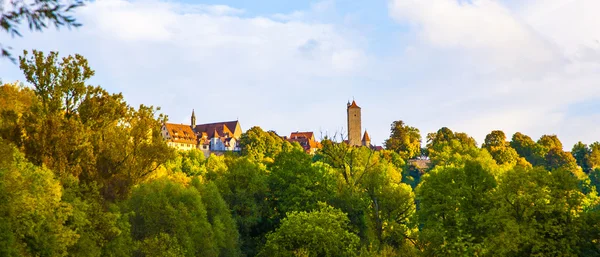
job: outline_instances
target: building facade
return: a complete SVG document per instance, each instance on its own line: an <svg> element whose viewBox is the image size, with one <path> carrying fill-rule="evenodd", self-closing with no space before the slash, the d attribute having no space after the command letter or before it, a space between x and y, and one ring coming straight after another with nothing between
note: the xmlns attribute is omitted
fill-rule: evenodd
<svg viewBox="0 0 600 257"><path fill-rule="evenodd" d="M321 144L318 142L316 140L313 132L292 132L289 138L285 137L283 138L286 140L291 143L297 142L298 143L302 146L306 153L313 154L320 148L321 148Z"/></svg>
<svg viewBox="0 0 600 257"><path fill-rule="evenodd" d="M188 150L195 149L197 145L197 138L195 133L190 126L181 124L164 123L161 129L161 133L164 139L166 140L168 145L177 149L186 151Z"/></svg>
<svg viewBox="0 0 600 257"><path fill-rule="evenodd" d="M180 150L186 151L187 150L198 149L204 152L207 156L213 152L240 151L238 141L242 134L242 130L239 121L232 121L202 124L197 125L194 109L191 116L191 125L164 123L161 129L162 134L168 145Z"/></svg>

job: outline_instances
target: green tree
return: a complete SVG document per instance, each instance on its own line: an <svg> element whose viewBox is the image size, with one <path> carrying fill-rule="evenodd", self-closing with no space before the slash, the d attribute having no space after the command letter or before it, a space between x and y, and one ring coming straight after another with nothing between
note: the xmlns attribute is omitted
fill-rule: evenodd
<svg viewBox="0 0 600 257"><path fill-rule="evenodd" d="M588 174L591 170L593 165L592 164L590 159L592 151L586 144L583 144L580 140L578 143L573 146L571 153L575 159L578 166L579 166Z"/></svg>
<svg viewBox="0 0 600 257"><path fill-rule="evenodd" d="M310 212L294 212L288 213L287 217L282 220L281 226L272 233L267 235L267 242L261 251L258 256L356 256L359 244L359 237L350 231L349 221L346 215L341 211L329 206L324 206L317 210Z"/></svg>
<svg viewBox="0 0 600 257"><path fill-rule="evenodd" d="M151 256L218 256L218 247L214 239L214 233L207 217L207 212L200 195L196 188L188 187L166 180L159 180L146 184L142 184L132 192L132 196L125 204L127 209L133 212L131 219L131 232L134 240L141 243L138 253L145 257L149 246L162 252L154 252ZM157 241L162 244L153 246Z"/></svg>
<svg viewBox="0 0 600 257"><path fill-rule="evenodd" d="M229 208L219 192L217 186L211 181L204 183L200 183L199 179L195 178L192 182L194 186L200 193L202 197L202 201L206 209L208 220L212 227L215 242L219 250L219 256L240 256L239 235L236 224L232 216Z"/></svg>
<svg viewBox="0 0 600 257"><path fill-rule="evenodd" d="M28 112L24 113L21 123L26 136L23 141L24 151L28 159L36 165L45 165L57 173L59 177L74 176L86 183L91 182L98 182L106 199L123 198L127 196L131 187L145 179L172 156L173 152L165 143L160 133L160 121L164 117L157 114L155 108L142 105L136 110L125 103L121 94L110 94L101 88L85 85L86 81L95 73L87 64L87 60L79 55L65 57L59 62L57 53L52 52L46 56L41 52L35 51L30 58L26 52L20 59L21 67L28 82L32 84L36 100Z"/></svg>
<svg viewBox="0 0 600 257"><path fill-rule="evenodd" d="M0 86L0 137L12 142L16 147L23 147L23 135L24 137L22 121L23 115L29 110L36 100L35 95L32 90L16 83L8 83Z"/></svg>
<svg viewBox="0 0 600 257"><path fill-rule="evenodd" d="M346 144L333 142L325 140L322 148L317 154L318 159L331 166L338 175L338 192L331 204L348 213L351 223L356 229L364 244L372 244L376 247L387 245L398 247L408 245L406 240L412 240L411 236L413 228L410 222L415 209L414 202L414 195L410 186L401 182L402 178L401 172L393 162L395 158L386 151L377 152L365 147L350 147Z"/></svg>
<svg viewBox="0 0 600 257"><path fill-rule="evenodd" d="M188 151L178 151L175 158L168 161L165 165L167 169L173 172L181 172L189 176L205 175L206 171L206 159L203 152L197 149L193 149Z"/></svg>
<svg viewBox="0 0 600 257"><path fill-rule="evenodd" d="M289 142L285 141L274 132L272 131L266 132L259 127L256 126L251 128L242 135L239 142L242 149L242 154L258 161L265 161L269 163L285 148L289 148L294 147Z"/></svg>
<svg viewBox="0 0 600 257"><path fill-rule="evenodd" d="M563 149L563 146L561 142L556 135L542 135L538 141L537 143L542 146L546 149L551 149L556 148Z"/></svg>
<svg viewBox="0 0 600 257"><path fill-rule="evenodd" d="M402 158L407 159L416 157L420 154L421 146L421 138L420 131L416 128L405 125L403 121L399 120L400 121L395 121L391 124L391 128L390 137L384 142L386 149L395 151L395 152L399 153Z"/></svg>
<svg viewBox="0 0 600 257"><path fill-rule="evenodd" d="M578 246L580 240L588 240L580 237L580 232L583 226L581 218L585 196L578 190L578 181L570 172L563 170L550 172L540 167L534 168L518 168L508 171L499 178L502 182L494 193L496 208L488 221L498 229L497 234L486 238L488 255L499 256L576 256L579 251Z"/></svg>
<svg viewBox="0 0 600 257"><path fill-rule="evenodd" d="M67 256L67 249L77 242L79 236L67 226L66 222L73 214L71 205L62 201L63 192L60 184L51 171L45 168L36 166L26 161L22 154L0 138L0 248L0 255L5 256Z"/></svg>
<svg viewBox="0 0 600 257"><path fill-rule="evenodd" d="M145 238L141 243L140 248L140 255L147 257L172 257L185 256L185 250L181 246L178 241L177 237L173 236L169 234L160 232L156 235L149 237Z"/></svg>
<svg viewBox="0 0 600 257"><path fill-rule="evenodd" d="M600 142L595 142L590 145L590 149L591 151L589 159L591 167L589 168L594 169L600 167Z"/></svg>
<svg viewBox="0 0 600 257"><path fill-rule="evenodd" d="M560 148L551 148L546 155L546 168L550 170L561 169L565 169L573 172L578 169L576 159L569 153L565 152Z"/></svg>
<svg viewBox="0 0 600 257"><path fill-rule="evenodd" d="M102 256L107 249L110 242L118 238L123 233L129 233L128 228L120 223L121 214L117 208L110 208L110 204L104 201L98 188L95 183L91 183L85 184L80 182L75 178L71 177L62 179L63 193L62 200L72 206L72 214L67 220L68 227L74 231L77 231L78 237L77 243L68 248L68 256ZM127 235L123 235L125 240L129 239ZM111 247L117 246L115 241Z"/></svg>
<svg viewBox="0 0 600 257"><path fill-rule="evenodd" d="M434 165L463 164L467 158L476 157L480 152L475 140L464 133L453 132L449 129L444 127L434 133L429 133L427 137L427 149L428 155Z"/></svg>
<svg viewBox="0 0 600 257"><path fill-rule="evenodd" d="M528 136L518 132L513 135L510 143L511 147L515 149L519 155L527 160L531 165L535 166L544 165L545 161L545 154L540 146Z"/></svg>
<svg viewBox="0 0 600 257"><path fill-rule="evenodd" d="M272 220L268 219L272 214L267 201L269 190L267 180L268 173L265 166L260 163L256 163L248 157L242 157L226 160L228 170L216 178L215 182L224 200L231 209L232 215L237 224L240 235L242 251L247 254L254 255L265 234L273 228Z"/></svg>
<svg viewBox="0 0 600 257"><path fill-rule="evenodd" d="M331 173L329 169L321 165L313 165L310 155L299 149L281 152L275 159L274 163L269 166L270 173L267 180L270 194L269 198L274 208L277 212L279 218L283 218L287 212L296 211L310 211L316 209L318 202L328 202L335 193L336 189L336 181L335 174Z"/></svg>
<svg viewBox="0 0 600 257"><path fill-rule="evenodd" d="M482 147L488 150L494 160L499 164L513 164L517 163L519 156L518 154L510 145L506 140L506 137L503 131L495 130L486 136L484 143Z"/></svg>
<svg viewBox="0 0 600 257"><path fill-rule="evenodd" d="M434 169L424 177L421 183L417 188L417 199L420 204L417 214L421 225L420 238L426 255L439 256L476 256L481 254L484 240L491 235L492 227L486 224L489 214L493 209L493 202L491 196L497 184L495 179L491 172L475 161L467 161L464 167L438 167Z"/></svg>

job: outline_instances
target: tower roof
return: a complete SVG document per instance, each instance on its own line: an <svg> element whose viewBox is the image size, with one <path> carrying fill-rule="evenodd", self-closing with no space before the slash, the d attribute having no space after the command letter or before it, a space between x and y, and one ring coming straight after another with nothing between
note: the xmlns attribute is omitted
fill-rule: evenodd
<svg viewBox="0 0 600 257"><path fill-rule="evenodd" d="M364 133L362 141L371 141L370 138L370 137L367 131L365 129L365 133Z"/></svg>
<svg viewBox="0 0 600 257"><path fill-rule="evenodd" d="M347 107L350 108L360 108L353 99L352 103Z"/></svg>

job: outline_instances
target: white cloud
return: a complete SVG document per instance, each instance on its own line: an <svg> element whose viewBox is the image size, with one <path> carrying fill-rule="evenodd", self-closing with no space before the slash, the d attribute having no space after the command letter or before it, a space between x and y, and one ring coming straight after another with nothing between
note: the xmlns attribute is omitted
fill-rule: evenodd
<svg viewBox="0 0 600 257"><path fill-rule="evenodd" d="M476 58L479 68L495 69L500 68L524 69L532 66L543 65L555 60L556 56L552 47L543 40L537 37L535 33L525 26L521 22L509 9L496 0L475 0L471 2L452 0L399 0L390 2L390 10L392 17L400 22L407 21L413 25L416 33L427 43L434 47L445 48L455 52L464 49L468 49L471 58Z"/></svg>
<svg viewBox="0 0 600 257"><path fill-rule="evenodd" d="M434 131L435 127L446 126L468 132L481 142L486 133L494 129L503 129L509 134L519 131L530 133L534 138L546 133L558 133L568 149L577 140L590 141L600 140L589 133L577 133L570 127L574 124L579 128L600 126L600 120L589 118L574 118L565 113L571 104L592 99L600 99L600 66L593 61L600 61L598 51L600 47L595 40L600 34L597 29L599 23L590 13L600 8L600 2L594 1L530 0L521 2L513 9L501 1L488 0L458 1L454 0L391 0L390 5L390 15L399 23L410 24L418 43L409 49L412 56L434 51L438 54L431 62L442 62L441 66L428 70L433 75L440 69L442 83L419 84L429 91L432 105L424 108L429 117L446 117L431 125Z"/></svg>

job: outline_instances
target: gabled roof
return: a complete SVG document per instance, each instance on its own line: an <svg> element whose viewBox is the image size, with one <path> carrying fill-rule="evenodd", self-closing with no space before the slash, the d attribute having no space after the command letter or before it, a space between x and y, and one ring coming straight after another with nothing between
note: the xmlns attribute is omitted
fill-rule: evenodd
<svg viewBox="0 0 600 257"><path fill-rule="evenodd" d="M352 103L347 107L350 108L359 108L360 110L360 108L353 99Z"/></svg>
<svg viewBox="0 0 600 257"><path fill-rule="evenodd" d="M290 139L301 138L306 138L310 140L314 140L314 133L312 132L292 132L290 136Z"/></svg>
<svg viewBox="0 0 600 257"><path fill-rule="evenodd" d="M229 121L227 122L223 122L204 124L200 124L195 126L194 131L199 134L203 133L207 134L209 138L213 138L215 133L214 134L215 130L218 134L218 136L224 136L228 133L229 137L234 137L234 133L236 128L238 125L239 121Z"/></svg>
<svg viewBox="0 0 600 257"><path fill-rule="evenodd" d="M365 129L365 132L362 139L363 142L370 141L371 141L371 140L367 131Z"/></svg>
<svg viewBox="0 0 600 257"><path fill-rule="evenodd" d="M193 130L192 130L190 126L181 124L165 123L164 125L166 128L169 135L171 142L196 144L197 137Z"/></svg>

